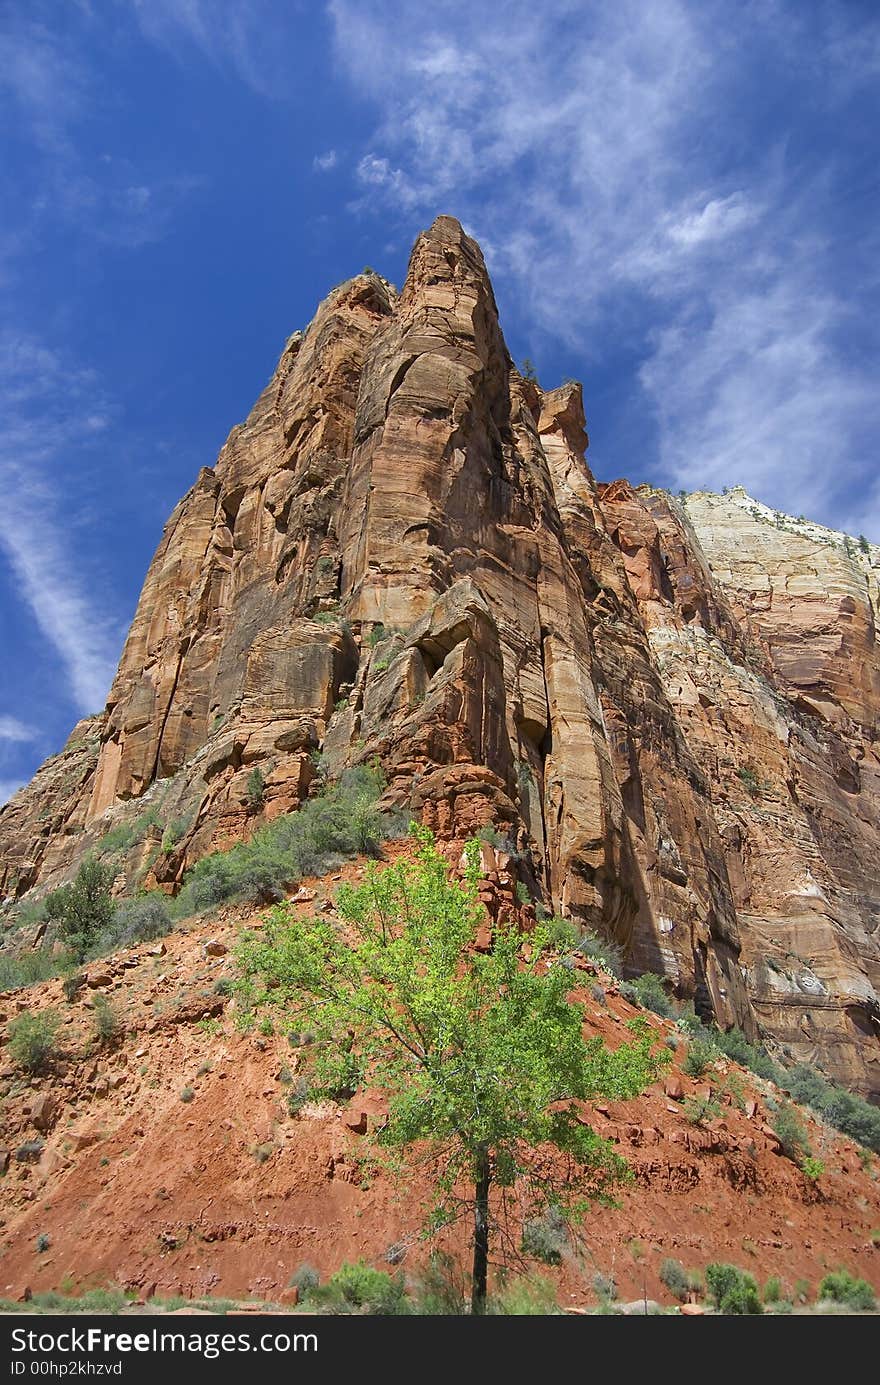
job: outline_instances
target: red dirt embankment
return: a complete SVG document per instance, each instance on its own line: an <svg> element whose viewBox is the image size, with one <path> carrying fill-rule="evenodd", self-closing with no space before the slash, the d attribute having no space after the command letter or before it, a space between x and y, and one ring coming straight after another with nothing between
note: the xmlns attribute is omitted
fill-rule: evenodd
<svg viewBox="0 0 880 1385"><path fill-rule="evenodd" d="M377 1099L357 1095L347 1108L309 1105L292 1116L286 1102L301 1054L281 1038L236 1031L232 1001L215 987L234 972L229 951L244 919L258 925L260 916L230 909L214 920L89 965L90 985L68 1004L57 981L0 998L2 1024L26 1007L59 1009L61 1058L47 1075L26 1081L7 1058L0 1070L7 1171L0 1181L0 1296L16 1298L26 1290L117 1284L150 1293L279 1299L297 1265L306 1260L327 1273L360 1256L384 1269L389 1248L406 1246L403 1271L414 1273L427 1251L418 1238L419 1208L431 1189L421 1174L402 1186L362 1162L381 1106ZM682 1073L683 1043L663 1081L634 1103L595 1103L588 1113L598 1132L614 1139L636 1175L616 1210L596 1209L587 1217L580 1240L555 1271L562 1304L591 1303L596 1271L613 1276L622 1296L672 1300L657 1276L661 1260L670 1255L694 1270L713 1260L730 1260L761 1278L777 1274L791 1287L803 1279L813 1292L825 1271L843 1264L880 1289L880 1184L863 1166L857 1146L802 1114L814 1152L826 1166L815 1184L779 1151L764 1098L770 1087L725 1060L696 1082ZM589 1029L614 1044L628 1037L625 1021L636 1012L585 959L579 959ZM103 1052L94 1047L94 994L103 991L127 1029L119 1048ZM687 1122L684 1097L712 1094L722 1111L706 1128ZM307 913L329 900L337 878L315 883L317 898L295 906ZM661 1039L671 1031L669 1024L649 1016ZM357 877L364 866L355 862L343 874ZM28 1155L25 1141L44 1141Z"/></svg>

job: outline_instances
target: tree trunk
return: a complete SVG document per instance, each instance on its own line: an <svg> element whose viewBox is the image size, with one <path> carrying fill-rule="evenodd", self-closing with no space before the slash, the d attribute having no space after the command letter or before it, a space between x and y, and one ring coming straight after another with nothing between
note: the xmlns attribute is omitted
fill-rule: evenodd
<svg viewBox="0 0 880 1385"><path fill-rule="evenodd" d="M490 1166L488 1149L482 1149L478 1154L475 1166L474 1243L471 1310L473 1315L481 1315L485 1312L487 1289L489 1231L489 1206Z"/></svg>

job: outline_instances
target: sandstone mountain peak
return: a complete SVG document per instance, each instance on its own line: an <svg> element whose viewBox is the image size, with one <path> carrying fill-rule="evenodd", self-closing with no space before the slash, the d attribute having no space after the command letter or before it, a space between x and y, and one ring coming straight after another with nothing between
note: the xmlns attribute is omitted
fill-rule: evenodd
<svg viewBox="0 0 880 1385"><path fill-rule="evenodd" d="M867 1093L880 1093L880 791L877 549L855 554L739 494L691 496L685 505L654 489L596 482L584 458L588 442L580 385L545 391L512 367L480 247L445 215L417 238L400 295L377 274L360 274L329 293L306 331L290 338L268 387L171 515L149 571L104 713L77 726L68 743L0 813L0 888L10 900L57 885L116 828L155 819L116 853L119 891L177 888L194 861L303 803L322 774L378 758L388 782L387 796L450 839L489 829L503 835L522 894L620 943L632 972L652 969L724 1026L736 1023Z"/></svg>

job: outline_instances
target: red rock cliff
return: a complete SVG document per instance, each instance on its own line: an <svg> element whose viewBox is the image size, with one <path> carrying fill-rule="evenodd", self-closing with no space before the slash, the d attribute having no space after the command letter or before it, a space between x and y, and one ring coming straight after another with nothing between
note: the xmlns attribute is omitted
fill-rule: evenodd
<svg viewBox="0 0 880 1385"><path fill-rule="evenodd" d="M721 1022L764 1033L862 1091L880 1093L878 691L876 548L866 554L816 526L786 526L740 493L678 502L645 487L597 486L583 458L587 440L579 385L544 392L517 373L508 357L481 251L452 218L441 217L416 242L401 296L376 275L360 275L328 295L305 334L292 337L264 394L171 516L148 576L104 715L85 725L0 814L0 885L9 896L57 883L111 827L152 809L180 838L159 860L144 842L124 858L125 877L173 886L199 855L247 835L266 817L294 809L309 791L319 750L331 772L378 754L389 780L389 795L449 837L493 822L516 839L522 877L558 911L621 942L632 970L659 970ZM263 806L249 804L248 777L257 766L266 780Z"/></svg>

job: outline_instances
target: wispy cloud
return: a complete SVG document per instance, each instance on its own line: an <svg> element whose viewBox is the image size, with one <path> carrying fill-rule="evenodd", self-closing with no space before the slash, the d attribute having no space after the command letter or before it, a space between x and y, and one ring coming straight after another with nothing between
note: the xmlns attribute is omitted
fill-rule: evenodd
<svg viewBox="0 0 880 1385"><path fill-rule="evenodd" d="M282 97L289 93L293 76L292 65L301 43L303 27L314 8L308 0L286 0L280 5L274 0L133 0L134 10L144 35L162 46L184 64L195 48L219 68L233 73L260 94L272 98Z"/></svg>
<svg viewBox="0 0 880 1385"><path fill-rule="evenodd" d="M314 156L312 167L317 172L328 172L337 166L338 160L337 150L331 148L323 154Z"/></svg>
<svg viewBox="0 0 880 1385"><path fill-rule="evenodd" d="M82 446L104 430L111 411L90 372L73 369L48 347L29 338L9 334L0 339L0 484L4 499L0 511L0 547L20 594L59 660L68 683L70 700L80 712L92 712L103 706L119 650L118 621L111 618L92 589L72 539L81 508L59 485L73 456L82 461ZM2 724L22 730L22 722L5 717Z"/></svg>
<svg viewBox="0 0 880 1385"><path fill-rule="evenodd" d="M15 717L0 714L0 742L27 743L38 738L39 734L37 730Z"/></svg>
<svg viewBox="0 0 880 1385"><path fill-rule="evenodd" d="M538 6L518 0L493 8L446 0L425 11L396 0L330 0L339 67L378 113L356 168L360 208L428 218L443 210L459 215L482 241L494 273L543 332L583 354L588 376L610 350L642 362L633 375L660 433L655 457L616 454L613 436L604 441L616 470L684 486L742 482L789 509L813 506L818 518L853 521L852 491L864 485L865 445L880 421L865 362L877 354L878 285L864 227L858 248L840 243L841 198L847 184L846 141L828 142L832 121L878 65L880 24L843 11L785 3L735 7L697 0L599 0L590 6L559 0ZM775 105L762 101L761 80L769 87L791 84Z"/></svg>

